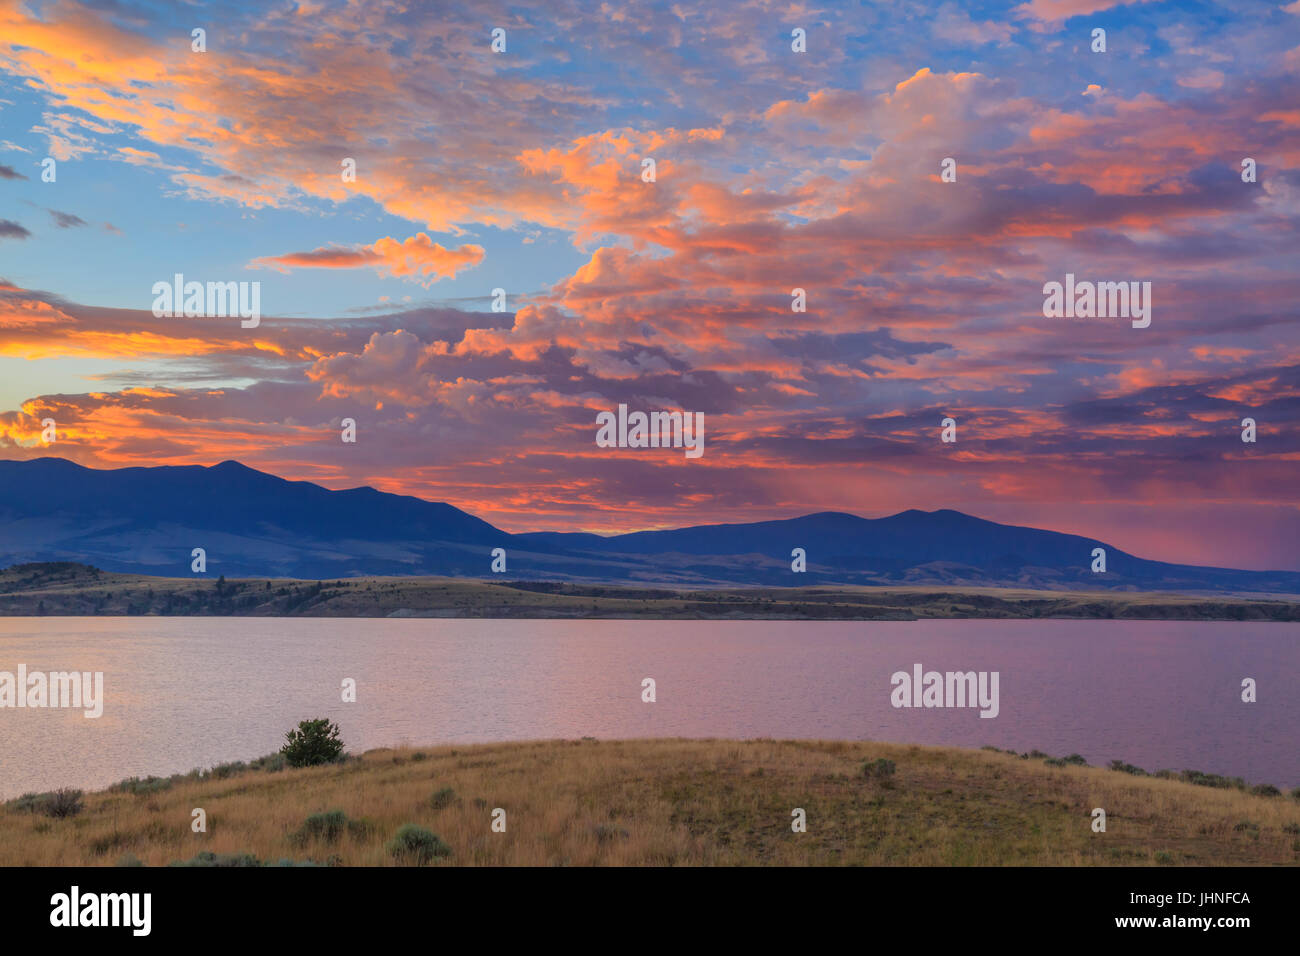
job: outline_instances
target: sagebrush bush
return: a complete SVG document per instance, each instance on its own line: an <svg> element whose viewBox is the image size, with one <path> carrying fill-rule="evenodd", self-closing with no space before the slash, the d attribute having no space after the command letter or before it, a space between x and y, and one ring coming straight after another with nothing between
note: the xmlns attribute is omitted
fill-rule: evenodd
<svg viewBox="0 0 1300 956"><path fill-rule="evenodd" d="M1109 765L1109 769L1137 776L1147 776L1148 774L1144 769L1115 758Z"/></svg>
<svg viewBox="0 0 1300 956"><path fill-rule="evenodd" d="M136 795L143 795L157 793L168 789L173 785L174 779L154 776L148 776L143 778L133 777L125 779L113 785L110 789L115 792L129 793Z"/></svg>
<svg viewBox="0 0 1300 956"><path fill-rule="evenodd" d="M285 755L281 752L277 752L255 759L249 763L249 769L267 772L278 772L284 770L288 765Z"/></svg>
<svg viewBox="0 0 1300 956"><path fill-rule="evenodd" d="M292 837L293 841L300 844L314 839L332 843L337 841L343 834L347 827L348 819L345 813L339 809L309 815L302 826Z"/></svg>
<svg viewBox="0 0 1300 956"><path fill-rule="evenodd" d="M256 856L250 853L217 854L211 851L200 851L195 857L185 861L173 861L167 865L174 867L207 867L230 868L258 867L262 865Z"/></svg>
<svg viewBox="0 0 1300 956"><path fill-rule="evenodd" d="M201 779L207 780L209 779L222 780L244 772L249 769L247 764L242 760L216 765L202 772Z"/></svg>
<svg viewBox="0 0 1300 956"><path fill-rule="evenodd" d="M879 758L874 761L864 762L862 769L862 776L869 778L884 781L892 778L896 769L895 761Z"/></svg>
<svg viewBox="0 0 1300 956"><path fill-rule="evenodd" d="M83 792L79 789L64 788L53 792L52 797L44 811L49 816L59 818L69 817L80 813L83 808L82 798Z"/></svg>
<svg viewBox="0 0 1300 956"><path fill-rule="evenodd" d="M605 844L613 841L617 839L627 839L629 836L629 831L623 828L605 824L601 824L594 827L593 831L598 843Z"/></svg>
<svg viewBox="0 0 1300 956"><path fill-rule="evenodd" d="M302 845L314 840L319 840L331 844L337 842L346 831L355 839L364 839L374 831L374 825L371 821L362 819L350 819L342 810L332 810L309 815L302 826L290 836L290 841L297 845Z"/></svg>
<svg viewBox="0 0 1300 956"><path fill-rule="evenodd" d="M405 864L424 865L435 858L451 856L451 848L435 834L424 828L414 824L404 824L397 832L394 838L386 844L386 851L401 863Z"/></svg>
<svg viewBox="0 0 1300 956"><path fill-rule="evenodd" d="M52 818L64 818L74 816L83 809L82 797L84 793L78 789L65 788L54 791L39 793L27 793L5 804L6 809L22 812L39 813Z"/></svg>

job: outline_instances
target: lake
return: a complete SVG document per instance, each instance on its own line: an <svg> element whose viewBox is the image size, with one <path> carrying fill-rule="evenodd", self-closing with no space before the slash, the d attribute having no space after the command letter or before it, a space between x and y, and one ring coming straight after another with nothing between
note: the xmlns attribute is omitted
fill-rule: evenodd
<svg viewBox="0 0 1300 956"><path fill-rule="evenodd" d="M93 618L0 618L0 671L103 671L103 716L88 720L80 710L0 708L0 798L63 786L98 788L132 775L164 775L277 751L285 731L304 718L328 717L338 722L348 749L547 738L684 736L862 739L1082 754L1094 766L1119 758L1149 770L1190 768L1288 788L1300 785L1300 624L1074 621L770 622L539 621L385 619ZM896 708L891 705L891 675L917 664L938 671L999 672L999 715L989 720L972 708ZM1258 703L1241 702L1241 681L1248 676L1258 681ZM357 681L356 703L340 699L344 677ZM642 679L656 680L656 702L642 703Z"/></svg>

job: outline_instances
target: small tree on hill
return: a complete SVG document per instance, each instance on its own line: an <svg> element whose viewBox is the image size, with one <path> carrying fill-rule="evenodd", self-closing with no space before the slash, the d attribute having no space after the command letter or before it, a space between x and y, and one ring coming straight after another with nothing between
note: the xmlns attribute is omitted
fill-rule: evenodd
<svg viewBox="0 0 1300 956"><path fill-rule="evenodd" d="M301 721L297 728L286 733L287 744L280 750L291 767L311 766L337 761L343 752L343 744L338 726L327 719Z"/></svg>

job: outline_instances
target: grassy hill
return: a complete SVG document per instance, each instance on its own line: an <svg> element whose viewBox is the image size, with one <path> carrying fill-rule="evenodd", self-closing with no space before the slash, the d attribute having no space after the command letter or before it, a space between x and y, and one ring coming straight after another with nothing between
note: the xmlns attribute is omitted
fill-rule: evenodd
<svg viewBox="0 0 1300 956"><path fill-rule="evenodd" d="M162 780L134 780L84 797L81 811L60 818L39 811L40 799L13 800L0 811L0 865L103 865L139 861L152 866L184 861L230 865L259 861L382 866L418 862L411 854L395 856L391 840L409 823L437 835L423 844L442 854L426 861L438 865L1153 865L1300 864L1300 801L1292 797L1067 764L1007 753L864 742L670 739L618 741L582 740L375 751L324 767L276 770L275 758ZM1093 833L1091 813L1098 806L1107 811L1106 833ZM208 832L191 832L192 809L205 809ZM791 832L794 808L806 810L807 833ZM506 810L506 833L491 831L493 809Z"/></svg>
<svg viewBox="0 0 1300 956"><path fill-rule="evenodd" d="M1300 621L1300 603L1292 596L1245 596L1103 591L1044 591L1032 589L833 586L776 588L754 587L702 590L436 577L363 577L319 582L285 579L167 578L108 572L73 562L17 565L0 572L0 615L211 615L359 617L881 620L907 620L919 618L1077 618L1094 619Z"/></svg>

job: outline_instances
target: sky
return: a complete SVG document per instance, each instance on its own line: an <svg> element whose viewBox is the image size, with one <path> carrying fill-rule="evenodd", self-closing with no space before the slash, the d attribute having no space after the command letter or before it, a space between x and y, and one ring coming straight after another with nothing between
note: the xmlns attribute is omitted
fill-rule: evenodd
<svg viewBox="0 0 1300 956"><path fill-rule="evenodd" d="M61 456L95 468L239 461L270 473L341 489L362 485L451 503L505 529L616 532L844 511L869 517L940 508L1093 537L1147 558L1242 568L1300 569L1300 241L1300 1L1201 3L1032 0L1028 3L517 2L200 4L0 1L0 459ZM598 446L595 416L619 408L703 413L705 453ZM1046 317L1044 285L1076 280L1151 283L1149 327L1118 317ZM155 282L260 282L260 322L249 328L236 316L154 316ZM1256 420L1257 441L1242 442L1242 419Z"/></svg>

